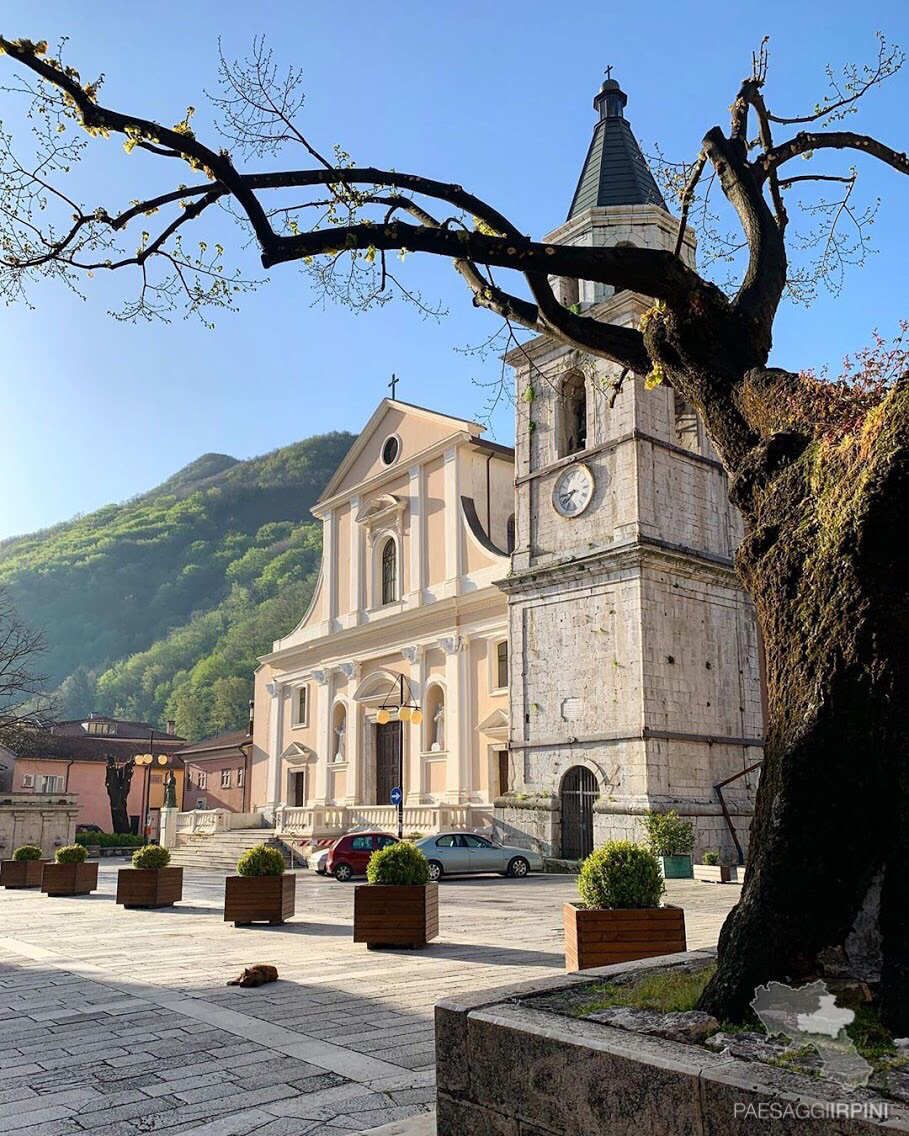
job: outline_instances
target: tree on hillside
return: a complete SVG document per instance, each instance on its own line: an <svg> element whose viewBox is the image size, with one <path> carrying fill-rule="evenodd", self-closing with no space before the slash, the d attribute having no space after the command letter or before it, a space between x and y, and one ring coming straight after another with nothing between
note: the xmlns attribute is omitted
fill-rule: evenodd
<svg viewBox="0 0 909 1136"><path fill-rule="evenodd" d="M722 930L718 971L702 1002L721 1019L740 1018L759 983L810 974L819 951L843 942L874 878L884 871L879 912L883 946L882 1005L893 1028L909 1033L909 896L902 875L909 853L909 669L905 531L909 520L909 378L900 374L866 392L767 365L775 315L785 293L836 281L839 269L865 252L869 217L853 207L855 173L827 161L843 151L909 174L909 157L873 137L841 128L863 97L900 68L902 54L882 44L876 64L831 75L831 93L805 114L776 114L765 98L767 51L757 53L752 73L734 94L730 125L707 130L695 162L676 167L681 213L676 253L633 247L581 247L540 243L522 234L503 212L456 185L393 170L354 166L339 148L327 159L300 130L301 73L282 75L260 43L247 63L222 63L224 137L208 146L191 130L191 111L174 128L101 104L98 82L87 82L38 43L0 40L14 65L12 84L29 99L39 162L18 161L8 138L3 143L0 284L7 299L19 297L34 276L52 276L77 288L84 273L133 269L140 289L121 315L152 318L185 303L192 310L231 304L245 280L222 269L222 243L188 244L193 224L221 203L252 233L266 269L289 263L309 265L325 292L361 306L381 301L402 282L390 252L426 252L450 259L480 307L616 364L618 385L629 372L670 383L697 410L730 477L732 498L744 516L748 534L737 554L737 568L753 597L765 642L769 700L766 751L752 834L753 854L741 901ZM95 137L115 135L183 178L188 167L199 176L133 203L78 204L63 188L67 172L91 144L73 125ZM715 184L734 211L747 264L731 295L686 264L682 253L689 214L706 215L704 193ZM655 301L640 330L611 325L559 302L550 278L574 278L633 290ZM814 238L819 260L808 272L790 262L788 202L829 188L832 197L811 198L824 228ZM240 169L238 158L270 156L286 143L303 156L304 166L264 171ZM498 270L515 270L519 291L503 286ZM127 227L142 236L126 248Z"/></svg>

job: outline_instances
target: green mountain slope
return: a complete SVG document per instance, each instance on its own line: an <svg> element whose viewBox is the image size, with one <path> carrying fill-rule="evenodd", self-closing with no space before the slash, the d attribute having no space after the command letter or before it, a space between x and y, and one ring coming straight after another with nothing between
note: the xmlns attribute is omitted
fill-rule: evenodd
<svg viewBox="0 0 909 1136"><path fill-rule="evenodd" d="M23 620L45 630L49 647L43 663L52 687L59 686L62 716L75 717L93 710L162 723L176 717L178 731L193 739L245 724L255 658L295 624L307 607L320 557L321 533L308 511L353 442L352 434L335 433L315 437L245 462L220 454L205 454L147 494L36 533L0 542L0 586L6 587Z"/></svg>

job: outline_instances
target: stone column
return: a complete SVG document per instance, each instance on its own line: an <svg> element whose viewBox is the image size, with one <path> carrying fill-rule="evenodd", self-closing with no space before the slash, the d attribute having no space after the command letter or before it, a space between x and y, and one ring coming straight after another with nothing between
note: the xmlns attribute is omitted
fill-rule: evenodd
<svg viewBox="0 0 909 1136"><path fill-rule="evenodd" d="M283 718L285 689L283 684L273 681L266 684L266 690L271 698L268 739L268 748L269 758L266 815L267 819L273 822L275 808L283 801L282 780Z"/></svg>
<svg viewBox="0 0 909 1136"><path fill-rule="evenodd" d="M410 722L402 722L402 741L406 774L404 788L405 794L405 806L420 805L422 797L422 776L421 741L423 734L423 725L415 725ZM424 679L425 663L424 648L420 645L411 645L401 649L402 656L410 666L409 678L414 699L425 715L426 709L423 700L425 685Z"/></svg>
<svg viewBox="0 0 909 1136"><path fill-rule="evenodd" d="M350 515L351 523L349 553L350 577L350 598L351 624L356 625L362 622L362 612L365 607L363 581L363 533L361 524L357 522L356 517L360 502L360 498L356 496L350 500Z"/></svg>
<svg viewBox="0 0 909 1136"><path fill-rule="evenodd" d="M354 701L353 695L360 676L360 664L357 660L340 664L339 670L348 679L347 698L345 748L347 771L345 804L352 805L364 803L361 796L362 774L362 759L360 737L361 714L359 704Z"/></svg>
<svg viewBox="0 0 909 1136"><path fill-rule="evenodd" d="M329 631L334 629L334 625L338 614L338 578L334 563L336 540L336 514L334 509L329 509L325 515L323 521L323 585L325 589L326 605L326 617Z"/></svg>
<svg viewBox="0 0 909 1136"><path fill-rule="evenodd" d="M459 634L440 639L439 644L446 657L445 732L445 748L448 754L446 799L453 803L468 800L470 792L471 732L471 695L468 666L469 658L467 638Z"/></svg>
<svg viewBox="0 0 909 1136"><path fill-rule="evenodd" d="M423 490L422 467L416 466L409 469L409 550L410 556L408 601L410 606L420 606L423 601L423 591L425 584Z"/></svg>
<svg viewBox="0 0 909 1136"><path fill-rule="evenodd" d="M445 532L446 572L446 581L457 586L463 571L463 557L461 535L461 511L458 451L454 448L445 452L444 459Z"/></svg>
<svg viewBox="0 0 909 1136"><path fill-rule="evenodd" d="M331 696L332 692L331 669L321 669L312 671L314 680L318 683L317 702L317 740L315 800L316 805L324 805L328 798L328 770L334 751L333 744L334 736L331 718Z"/></svg>

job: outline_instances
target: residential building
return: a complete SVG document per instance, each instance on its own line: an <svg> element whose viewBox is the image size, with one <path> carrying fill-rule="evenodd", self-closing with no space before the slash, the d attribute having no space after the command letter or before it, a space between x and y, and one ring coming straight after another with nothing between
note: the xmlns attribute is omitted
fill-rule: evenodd
<svg viewBox="0 0 909 1136"><path fill-rule="evenodd" d="M104 831L112 831L111 808L105 780L109 756L118 767L140 754L151 753L156 760L152 764L134 766L126 809L134 832L140 831L143 807L154 838L159 830L159 811L163 804L164 778L170 767L174 769L177 782L177 800L182 796L183 762L176 754L186 741L173 733L173 722L165 733L148 723L123 720L91 713L85 719L60 722L38 731L21 743L16 754L13 791L18 794L73 794L80 808L75 823L96 825Z"/></svg>
<svg viewBox="0 0 909 1136"><path fill-rule="evenodd" d="M183 811L222 809L235 813L246 813L248 797L250 753L252 737L248 729L224 733L184 747L176 751L184 764L184 776L182 802Z"/></svg>

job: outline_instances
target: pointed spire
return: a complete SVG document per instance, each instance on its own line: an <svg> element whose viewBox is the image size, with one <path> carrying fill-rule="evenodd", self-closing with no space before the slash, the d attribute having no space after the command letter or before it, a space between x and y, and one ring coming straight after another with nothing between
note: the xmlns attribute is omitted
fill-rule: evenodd
<svg viewBox="0 0 909 1136"><path fill-rule="evenodd" d="M644 157L624 115L627 97L617 81L611 77L612 67L606 70L607 77L593 101L598 118L587 156L568 215L568 220L587 209L620 205L647 204L667 208Z"/></svg>

